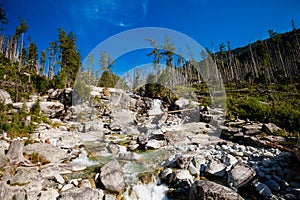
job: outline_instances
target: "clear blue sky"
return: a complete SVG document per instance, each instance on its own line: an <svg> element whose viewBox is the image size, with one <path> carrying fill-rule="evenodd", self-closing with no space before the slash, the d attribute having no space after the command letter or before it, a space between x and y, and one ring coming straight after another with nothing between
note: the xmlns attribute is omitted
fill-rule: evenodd
<svg viewBox="0 0 300 200"><path fill-rule="evenodd" d="M172 29L184 33L197 41L203 46L211 49L213 43L216 50L221 42L231 41L232 48L243 46L251 42L268 37L268 30L272 29L277 32L283 32L291 30L291 18L295 21L296 27L300 27L300 0L294 0L207 0L59 0L0 0L9 20L9 24L4 26L4 33L8 35L14 33L16 27L19 23L18 17L24 18L29 26L26 39L29 36L38 45L39 51L47 48L50 42L57 40L57 28L60 27L67 31L73 31L77 38L77 44L83 58L96 46L101 42L111 36L120 32L134 28L143 27L162 27Z"/></svg>

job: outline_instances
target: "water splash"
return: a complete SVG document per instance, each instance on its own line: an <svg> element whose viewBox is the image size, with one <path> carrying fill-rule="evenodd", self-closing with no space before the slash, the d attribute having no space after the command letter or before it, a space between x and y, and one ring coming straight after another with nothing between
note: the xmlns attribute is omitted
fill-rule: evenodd
<svg viewBox="0 0 300 200"><path fill-rule="evenodd" d="M83 164L87 166L92 166L100 164L98 163L100 162L91 160L87 157L87 153L85 149L81 148L80 150L80 154L79 155L76 159L72 160L72 163L78 163Z"/></svg>

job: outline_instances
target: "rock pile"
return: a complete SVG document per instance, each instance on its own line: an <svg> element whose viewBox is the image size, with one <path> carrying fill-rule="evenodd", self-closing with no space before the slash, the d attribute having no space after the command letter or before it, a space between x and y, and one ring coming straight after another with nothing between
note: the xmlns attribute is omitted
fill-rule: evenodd
<svg viewBox="0 0 300 200"><path fill-rule="evenodd" d="M0 143L0 199L121 199L144 199L142 191L148 190L155 191L166 191L166 195L172 199L249 199L253 198L268 199L300 199L300 174L293 161L293 154L276 144L281 141L285 141L284 137L275 137L270 134L281 130L273 124L264 124L241 120L228 123L226 128L218 125L225 120L220 110L201 106L196 103L181 99L176 103L179 110L170 112L167 105L162 105L161 101L139 96L115 89L92 88L91 94L92 98L85 102L71 106L72 88L61 90L48 90L49 94L44 97L32 96L32 100L26 103L28 109L40 98L41 111L51 119L51 124L40 123L29 138L9 139L4 133ZM128 165L135 163L140 165L148 163L153 159L150 164L151 172L137 174L140 180L134 184L126 182ZM167 197L160 194L156 198L152 192L146 191L153 199L157 198L162 199ZM211 135L223 129L222 138ZM17 109L21 109L23 102L12 104ZM150 152L155 152L156 158L144 156ZM156 190L150 184L164 184ZM192 107L196 110L180 111ZM87 157L94 157L95 162ZM129 172L135 174L135 169ZM195 117L189 118L190 114Z"/></svg>

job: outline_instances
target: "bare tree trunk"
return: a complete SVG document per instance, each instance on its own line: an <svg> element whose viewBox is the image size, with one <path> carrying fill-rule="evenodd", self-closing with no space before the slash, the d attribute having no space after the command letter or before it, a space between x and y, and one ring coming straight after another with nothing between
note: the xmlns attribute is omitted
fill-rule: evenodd
<svg viewBox="0 0 300 200"><path fill-rule="evenodd" d="M253 64L254 74L256 78L258 77L258 73L257 66L254 55L253 54L252 47L251 49L251 44L249 44L250 53L251 57L251 60Z"/></svg>
<svg viewBox="0 0 300 200"><path fill-rule="evenodd" d="M0 53L4 53L3 50L5 38L4 35L0 35Z"/></svg>

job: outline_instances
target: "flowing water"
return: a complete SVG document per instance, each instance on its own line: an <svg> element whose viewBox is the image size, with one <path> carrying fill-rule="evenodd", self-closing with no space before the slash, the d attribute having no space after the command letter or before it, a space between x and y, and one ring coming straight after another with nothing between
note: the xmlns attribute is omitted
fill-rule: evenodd
<svg viewBox="0 0 300 200"><path fill-rule="evenodd" d="M165 159L168 153L162 150L156 150L158 151L151 150L153 151L139 151L135 152L141 157L137 160L123 160L119 159L119 163L121 164L123 172L124 178L127 188L123 195L126 200L168 200L165 194L168 189L168 187L164 185L160 184L159 180L156 175L160 167L159 163L164 159ZM89 142L85 142L86 149L81 149L81 153L78 158L75 159L71 162L84 164L88 167L86 173L88 173L92 171L99 166L100 167L107 162L112 159L118 159L117 155L112 156L108 154L100 155L100 152L103 152L106 147L106 143L99 141ZM139 176L145 173L151 173L155 175L155 180L153 183L145 184L140 183ZM93 155L92 159L88 157L88 154Z"/></svg>

